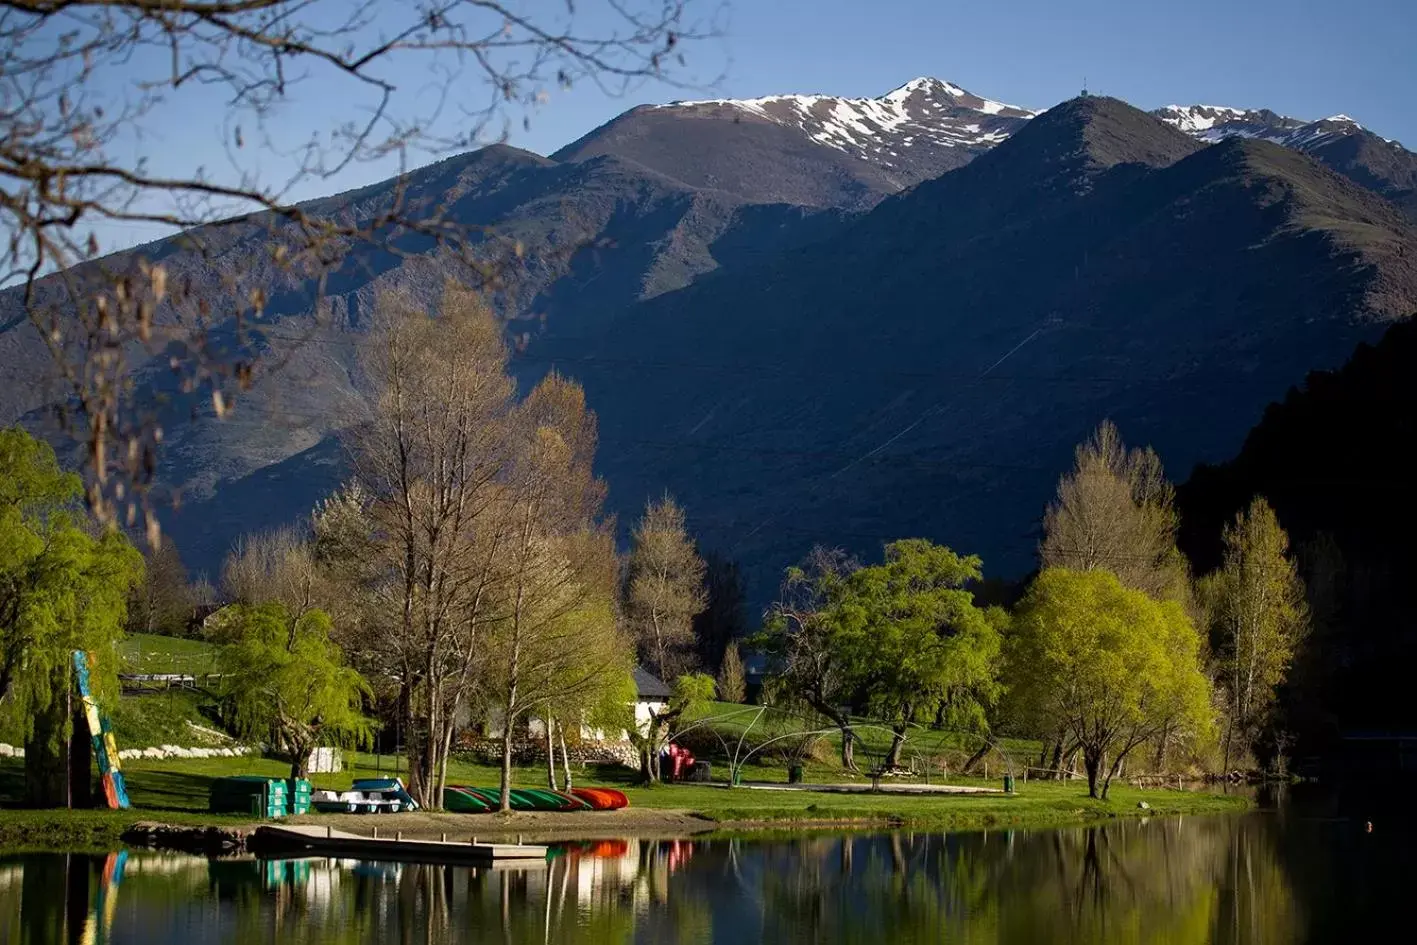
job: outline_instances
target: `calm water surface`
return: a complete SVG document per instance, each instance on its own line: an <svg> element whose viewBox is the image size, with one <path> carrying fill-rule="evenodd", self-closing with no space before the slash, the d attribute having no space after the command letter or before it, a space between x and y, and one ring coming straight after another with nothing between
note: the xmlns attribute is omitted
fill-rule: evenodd
<svg viewBox="0 0 1417 945"><path fill-rule="evenodd" d="M150 853L0 857L0 942L33 945L90 942L122 945L418 943L616 943L693 942L741 945L752 942L1151 943L1261 943L1406 941L1417 896L1413 825L1378 818L1370 834L1363 820L1318 809L1205 818L1130 820L1096 828L975 833L806 836L772 840L612 841L561 848L543 867L492 870L327 860L209 859Z"/></svg>

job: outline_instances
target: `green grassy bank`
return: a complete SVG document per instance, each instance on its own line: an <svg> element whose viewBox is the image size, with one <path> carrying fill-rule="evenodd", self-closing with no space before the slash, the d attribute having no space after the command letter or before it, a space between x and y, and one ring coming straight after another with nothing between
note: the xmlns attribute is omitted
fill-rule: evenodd
<svg viewBox="0 0 1417 945"><path fill-rule="evenodd" d="M633 773L624 768L591 768L582 773L580 784L615 786L628 794L632 807L613 822L628 834L664 830L655 812L690 812L703 820L705 829L744 830L838 827L868 829L898 828L963 830L1002 827L1044 827L1086 823L1119 816L1232 813L1246 809L1245 798L1197 792L1141 789L1115 784L1107 802L1088 799L1082 781L1018 783L1016 795L856 795L821 792L791 792L680 784L645 787L630 784ZM132 762L126 772L134 808L129 811L33 811L0 807L0 850L47 849L94 850L115 848L124 829L139 821L234 826L250 824L249 818L206 814L207 792L211 779L233 774L286 775L288 767L268 759L219 758ZM531 836L555 823L562 834L571 822L601 831L611 822L596 814L514 815L509 823ZM360 754L352 757L352 771L312 778L318 788L346 789L353 778L393 773L394 759ZM456 760L450 767L450 783L497 785L496 769ZM22 788L20 762L0 758L0 804L14 803ZM485 830L507 825L496 815L457 815L457 824ZM530 786L546 784L542 767L517 768L514 783ZM749 768L746 780L781 781L781 768ZM952 784L998 787L997 782L952 778ZM422 815L400 815L400 823L414 826L418 821L402 819Z"/></svg>

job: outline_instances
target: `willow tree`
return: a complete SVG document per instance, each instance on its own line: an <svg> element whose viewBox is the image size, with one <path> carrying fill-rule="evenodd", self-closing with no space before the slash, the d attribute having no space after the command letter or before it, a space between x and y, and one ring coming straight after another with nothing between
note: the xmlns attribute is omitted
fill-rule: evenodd
<svg viewBox="0 0 1417 945"><path fill-rule="evenodd" d="M840 731L841 764L847 771L858 771L853 754L856 737L852 727L851 704L858 694L856 667L847 650L836 645L835 632L838 626L832 619L832 607L844 590L850 575L861 566L841 550L815 546L802 562L786 570L778 595L765 616L761 645L776 666L776 673L768 683L776 696L805 705L831 721Z"/></svg>
<svg viewBox="0 0 1417 945"><path fill-rule="evenodd" d="M660 678L669 681L694 667L693 622L709 603L704 583L706 568L686 530L684 509L667 493L660 500L648 502L642 516L633 529L625 596L625 612L637 639L641 662L648 664Z"/></svg>
<svg viewBox="0 0 1417 945"><path fill-rule="evenodd" d="M1153 449L1128 449L1114 424L1105 420L1085 442L1076 447L1074 467L1060 479L1055 498L1046 511L1039 555L1042 568L1065 568L1081 571L1105 570L1116 575L1124 586L1139 590L1157 599L1178 601L1195 617L1189 568L1175 541L1179 519L1174 504L1174 489L1166 479L1158 456ZM1061 733L1051 739L1052 768L1059 770L1067 764ZM1173 733L1165 726L1157 738L1157 761L1162 764Z"/></svg>
<svg viewBox="0 0 1417 945"><path fill-rule="evenodd" d="M1227 771L1233 754L1247 746L1267 719L1279 686L1284 681L1299 643L1308 632L1309 618L1304 585L1290 556L1288 537L1271 506L1259 496L1224 529L1224 562L1219 570L1202 581L1202 594L1217 647L1219 673L1227 699L1227 723L1223 742L1224 762Z"/></svg>
<svg viewBox="0 0 1417 945"><path fill-rule="evenodd" d="M507 352L501 326L477 294L450 284L445 288L436 317L401 295L388 292L378 298L373 328L360 355L371 389L369 400L347 433L360 502L346 511L362 519L359 526L344 529L359 559L371 605L384 625L382 657L397 675L413 796L428 809L440 806L456 718L475 692L487 627L504 617L499 593L505 555L516 534L507 508L505 480L512 471L514 383L506 372Z"/></svg>
<svg viewBox="0 0 1417 945"><path fill-rule="evenodd" d="M1202 671L1200 635L1178 601L1159 601L1124 585L1106 570L1079 571L1055 568L1041 572L1020 604L1009 635L1007 678L1022 719L1038 734L1061 732L1082 754L1091 797L1106 798L1111 781L1130 753L1169 727L1197 735L1210 729L1209 683Z"/></svg>
<svg viewBox="0 0 1417 945"><path fill-rule="evenodd" d="M323 611L314 608L297 614L279 601L256 605L236 605L228 616L230 641L221 651L223 696L229 708L234 729L246 737L259 739L291 764L291 777L306 777L312 749L322 745L351 746L366 742L372 733L371 722L363 715L363 702L370 688L359 674L345 664L342 650L330 640L331 621Z"/></svg>
<svg viewBox="0 0 1417 945"><path fill-rule="evenodd" d="M0 713L9 717L24 732L26 793L36 807L64 804L68 793L63 754L73 733L71 700L73 653L80 650L95 654L92 679L101 704L117 697L115 644L122 634L130 590L142 577L142 558L118 531L94 528L80 507L81 485L78 477L60 470L51 447L18 429L0 430Z"/></svg>
<svg viewBox="0 0 1417 945"><path fill-rule="evenodd" d="M851 672L872 715L891 722L894 738L885 764L898 765L908 729L925 716L942 722L951 730L984 733L988 730L987 713L999 699L1001 640L995 624L985 610L976 606L967 585L982 578L980 558L961 555L923 539L907 539L886 544L884 562L851 572L825 617L832 628L832 645L851 662Z"/></svg>

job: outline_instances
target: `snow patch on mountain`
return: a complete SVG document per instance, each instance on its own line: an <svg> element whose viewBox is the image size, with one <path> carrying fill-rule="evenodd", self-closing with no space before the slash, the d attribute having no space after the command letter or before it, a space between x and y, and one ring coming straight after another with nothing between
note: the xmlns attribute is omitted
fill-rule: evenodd
<svg viewBox="0 0 1417 945"><path fill-rule="evenodd" d="M901 149L926 146L979 150L988 148L1004 140L1038 112L978 96L953 83L929 77L919 77L877 98L850 98L822 95L788 94L749 99L718 99L673 102L656 108L700 110L728 109L802 131L819 144L890 165Z"/></svg>
<svg viewBox="0 0 1417 945"><path fill-rule="evenodd" d="M1156 110L1153 114L1182 131L1212 143L1235 137L1266 140L1294 149L1308 150L1338 138L1365 131L1364 127L1351 117L1341 114L1313 121L1284 116L1267 110L1240 109L1226 106L1193 105L1189 106L1171 105Z"/></svg>
<svg viewBox="0 0 1417 945"><path fill-rule="evenodd" d="M1154 114L1185 133L1196 134L1209 130L1217 124L1241 119L1250 113L1246 110L1225 106L1203 105L1169 105L1157 110Z"/></svg>

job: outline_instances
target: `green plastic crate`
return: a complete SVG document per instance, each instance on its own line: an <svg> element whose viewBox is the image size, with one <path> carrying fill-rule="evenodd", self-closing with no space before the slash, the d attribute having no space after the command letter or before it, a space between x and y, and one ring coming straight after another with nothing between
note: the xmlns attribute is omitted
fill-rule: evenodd
<svg viewBox="0 0 1417 945"><path fill-rule="evenodd" d="M234 776L216 780L211 785L209 795L209 811L221 813L243 813L263 819L268 819L286 816L290 809L289 787L284 780L257 776Z"/></svg>

